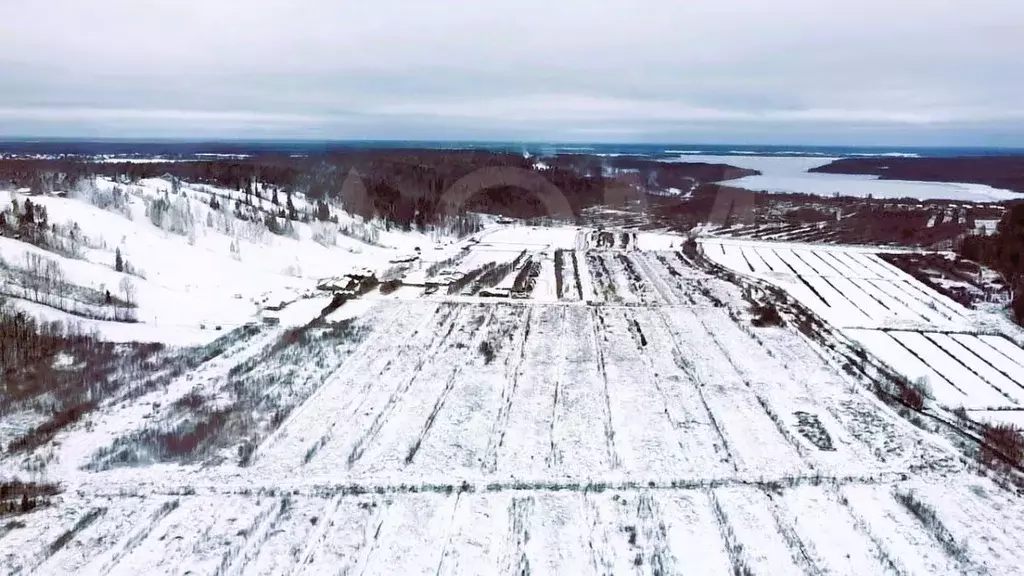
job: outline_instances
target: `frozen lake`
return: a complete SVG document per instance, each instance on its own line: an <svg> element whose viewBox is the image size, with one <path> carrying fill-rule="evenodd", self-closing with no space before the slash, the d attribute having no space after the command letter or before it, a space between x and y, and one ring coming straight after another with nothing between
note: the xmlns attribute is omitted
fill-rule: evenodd
<svg viewBox="0 0 1024 576"><path fill-rule="evenodd" d="M848 196L886 198L938 199L983 202L1011 200L1022 198L1020 194L980 184L929 182L897 180L880 180L876 176L808 173L809 169L827 164L838 158L818 157L719 156L693 155L684 155L672 161L718 163L757 170L762 174L728 181L729 185L757 191L784 193L799 193L829 196L836 194Z"/></svg>

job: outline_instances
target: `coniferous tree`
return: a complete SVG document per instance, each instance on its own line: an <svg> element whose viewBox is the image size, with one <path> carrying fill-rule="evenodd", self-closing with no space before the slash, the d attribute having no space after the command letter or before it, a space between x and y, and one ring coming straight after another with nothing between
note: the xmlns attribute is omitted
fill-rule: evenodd
<svg viewBox="0 0 1024 576"><path fill-rule="evenodd" d="M330 211L327 203L322 200L317 200L317 219L320 221L325 222L330 220Z"/></svg>
<svg viewBox="0 0 1024 576"><path fill-rule="evenodd" d="M118 272L124 272L124 264L120 249L118 247L115 252L115 270Z"/></svg>
<svg viewBox="0 0 1024 576"><path fill-rule="evenodd" d="M21 223L23 226L27 224L34 224L34 208L33 204L30 199L26 199L24 206L25 211L21 217Z"/></svg>
<svg viewBox="0 0 1024 576"><path fill-rule="evenodd" d="M291 190L286 192L287 196L286 203L288 214L288 220L297 220L298 216L297 212L293 203Z"/></svg>

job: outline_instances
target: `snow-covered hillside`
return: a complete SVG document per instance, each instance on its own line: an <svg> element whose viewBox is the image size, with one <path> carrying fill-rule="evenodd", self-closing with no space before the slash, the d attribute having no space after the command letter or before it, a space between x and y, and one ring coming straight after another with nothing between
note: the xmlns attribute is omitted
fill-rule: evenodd
<svg viewBox="0 0 1024 576"><path fill-rule="evenodd" d="M179 344L207 343L227 330L258 319L262 310L314 296L323 308L330 299L315 290L319 280L368 269L381 275L392 266L391 262L421 251L423 260L441 259L453 250L453 236L387 229L382 222L363 222L335 206L328 209L334 221L316 221L315 208L299 195L286 201L283 193L263 191L263 198L201 185L176 184L170 180L152 179L125 186L100 178L93 183L68 192L66 196L29 196L10 191L0 192L0 209L27 202L45 208L52 235L65 250L45 250L10 236L0 236L0 257L13 269L20 269L30 253L57 263L67 283L135 302L137 323L91 321L24 300L15 303L26 310L48 318L78 321L98 330L103 337L119 341L156 341ZM308 223L277 218L280 234L269 231L266 216L284 210L290 201L300 215L315 214ZM119 255L123 271L115 270ZM19 292L7 289L7 296L17 296Z"/></svg>

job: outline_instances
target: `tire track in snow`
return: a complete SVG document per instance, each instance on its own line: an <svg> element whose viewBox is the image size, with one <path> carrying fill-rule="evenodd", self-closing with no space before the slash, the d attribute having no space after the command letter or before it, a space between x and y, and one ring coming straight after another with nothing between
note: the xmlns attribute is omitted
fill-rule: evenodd
<svg viewBox="0 0 1024 576"><path fill-rule="evenodd" d="M363 407L369 396L368 392L374 385L379 384L379 380L371 378L365 378L363 385L355 394L349 394L340 411L349 415L356 413ZM343 422L347 424L347 420L335 417L328 426L326 431L305 452L302 463L303 466L310 464L318 454L333 438L338 425ZM425 315L408 337L410 341L441 312L445 313L440 323L441 325L451 314L454 305L446 305L442 303L436 307L432 313ZM368 350L363 349L362 353L368 363L364 369L369 369L374 359L368 356ZM393 362L390 358L377 376L383 376L391 366ZM308 400L302 406L309 406L311 410L321 408ZM360 370L351 370L352 366L347 366L349 373L359 376ZM384 348L394 339L386 339ZM352 398L358 398L358 402L353 409L352 404L357 401ZM397 311L395 316L389 320L394 320L397 316ZM398 325L393 321L390 325ZM431 338L437 338L432 333ZM357 367L362 368L358 363Z"/></svg>
<svg viewBox="0 0 1024 576"><path fill-rule="evenodd" d="M634 340L641 363L650 376L650 381L661 399L662 403L662 412L672 428L679 435L676 439L676 443L685 455L690 446L685 445L682 439L686 429L679 417L672 414L669 397L660 383L660 376L655 369L651 360L645 352L646 340L636 316L635 312L626 309L625 314L630 333Z"/></svg>
<svg viewBox="0 0 1024 576"><path fill-rule="evenodd" d="M293 409L286 419L269 435L260 444L255 451L250 462L249 466L254 466L283 436L287 434L287 430L301 420L302 415L314 409L319 405L322 398L337 378L341 377L350 367L358 362L376 340L373 334L369 334L348 356L336 370L324 380L324 384L320 386L300 405ZM393 314L389 315L386 326L394 325L394 320L405 310L405 305L399 305ZM336 424L332 422L331 427ZM330 427L327 433L330 433Z"/></svg>
<svg viewBox="0 0 1024 576"><path fill-rule="evenodd" d="M347 459L349 469L361 458L369 444L376 438L398 404L415 381L423 367L434 355L437 350L448 340L455 328L457 318L464 308L459 307L453 310L448 310L441 323L450 321L448 328L439 339L435 333L428 348L421 356L413 369L412 374L407 380L391 393L383 408L377 414L367 431L357 438ZM372 386L373 382L368 382L368 386ZM364 393L364 399L370 396Z"/></svg>
<svg viewBox="0 0 1024 576"><path fill-rule="evenodd" d="M306 565L310 563L326 539L333 524L341 503L342 495L339 494L329 501L324 508L324 512L318 521L315 532L307 539L306 544L298 558L296 565L290 576L299 576L304 572Z"/></svg>
<svg viewBox="0 0 1024 576"><path fill-rule="evenodd" d="M437 416L443 407L446 400L454 385L456 378L460 371L457 366L451 372L441 393L437 399L420 432L410 449L405 459L405 465L411 465L423 442L429 433Z"/></svg>
<svg viewBox="0 0 1024 576"><path fill-rule="evenodd" d="M777 531L789 549L795 564L803 569L808 576L817 576L827 573L811 554L807 546L796 533L794 526L784 518L779 509L779 505L775 500L772 493L766 491L769 510Z"/></svg>
<svg viewBox="0 0 1024 576"><path fill-rule="evenodd" d="M648 547L648 563L651 567L652 575L659 576L667 573L673 569L674 559L669 548L667 531L663 513L651 494L648 492L641 495L638 502L637 514L639 521L639 528Z"/></svg>
<svg viewBox="0 0 1024 576"><path fill-rule="evenodd" d="M732 568L732 574L736 576L753 576L743 551L744 547L736 535L731 522L725 513L717 496L713 490L709 490L707 494L712 513L717 522L721 537L725 545L725 549Z"/></svg>
<svg viewBox="0 0 1024 576"><path fill-rule="evenodd" d="M605 404L605 414L604 422L606 445L608 452L610 465L613 470L619 468L621 462L615 446L615 432L612 417L612 410L604 351L601 344L602 339L598 332L597 325L594 319L598 319L603 326L604 322L599 309L590 309L591 326L597 359L597 367L602 381Z"/></svg>
<svg viewBox="0 0 1024 576"><path fill-rule="evenodd" d="M97 507L90 509L76 520L74 525L62 533L45 547L42 554L34 557L31 561L32 565L27 571L30 573L34 572L44 563L67 546L78 534L85 530L94 523L109 510L105 507ZM19 572L26 567L21 566L15 573Z"/></svg>
<svg viewBox="0 0 1024 576"><path fill-rule="evenodd" d="M589 562L595 574L615 574L614 551L610 542L608 533L600 523L600 511L596 502L588 493L584 492L581 497L581 509L583 517L587 525L587 549L589 553Z"/></svg>
<svg viewBox="0 0 1024 576"><path fill-rule="evenodd" d="M244 576L247 565L257 557L261 547L289 507L289 501L286 497L278 500L278 505L270 507L258 516L251 527L248 535L243 544L237 549L226 553L217 572L217 576Z"/></svg>
<svg viewBox="0 0 1024 576"><path fill-rule="evenodd" d="M114 568L149 536L169 514L178 509L181 500L174 499L163 503L150 517L139 523L138 527L130 532L123 541L118 543L115 548L108 551L110 557L94 570L83 570L84 573L92 573L104 575L109 574ZM98 558L93 562L100 562L103 558Z"/></svg>
<svg viewBox="0 0 1024 576"><path fill-rule="evenodd" d="M508 508L509 524L507 546L501 565L503 569L501 573L519 576L529 576L531 572L530 563L526 548L530 540L529 525L532 518L535 505L533 496L521 498L519 497L513 498Z"/></svg>
<svg viewBox="0 0 1024 576"><path fill-rule="evenodd" d="M638 252L630 256L646 277L648 283L652 286L659 295L662 301L670 306L678 304L676 298L672 295L672 291L663 278L654 271L652 265L648 259L646 253Z"/></svg>
<svg viewBox="0 0 1024 576"><path fill-rule="evenodd" d="M684 305L688 304L692 306L696 306L697 302L686 288L686 286L682 280L682 274L672 266L668 258L658 253L657 259L666 270L671 278L676 289L677 289L676 300L680 305ZM687 303L679 302L679 292L687 299Z"/></svg>
<svg viewBox="0 0 1024 576"><path fill-rule="evenodd" d="M452 539L455 531L456 521L459 511L459 505L461 501L463 492L459 491L456 495L451 515L446 532L444 541L439 558L437 568L435 572L435 576L440 576L442 572L445 563L445 559L451 546Z"/></svg>
<svg viewBox="0 0 1024 576"><path fill-rule="evenodd" d="M506 365L506 372L502 394L502 402L489 436L489 441L483 457L483 466L485 471L492 473L497 469L498 452L504 443L504 438L507 431L509 418L518 384L518 380L525 355L525 343L530 334L530 324L533 312L533 307L526 307L526 314L521 331L521 337L516 339L516 345L505 362L512 362L511 366Z"/></svg>
<svg viewBox="0 0 1024 576"><path fill-rule="evenodd" d="M734 453L706 399L703 389L705 384L688 363L682 353L672 327L668 322L661 311L652 310L652 313L660 319L671 341L672 351L674 363L687 377L693 385L714 429L724 451L726 460L730 463L736 472L740 469Z"/></svg>
<svg viewBox="0 0 1024 576"><path fill-rule="evenodd" d="M406 465L411 464L433 426L435 420L442 409L464 365L460 364L453 369L448 377L444 388L436 400L434 405L414 443L410 448L405 460ZM479 325L475 327L470 335L472 344L469 349L476 349L478 340L475 336L479 333L486 337L487 329L494 317L495 306L489 306L487 318ZM533 308L529 308L527 317L528 319Z"/></svg>
<svg viewBox="0 0 1024 576"><path fill-rule="evenodd" d="M557 445L556 434L561 397L561 390L564 378L566 358L565 344L568 309L563 307L560 322L560 328L556 354L557 373L554 385L551 422L549 436L550 448L546 460L546 464L548 468L560 465L562 461L562 455Z"/></svg>

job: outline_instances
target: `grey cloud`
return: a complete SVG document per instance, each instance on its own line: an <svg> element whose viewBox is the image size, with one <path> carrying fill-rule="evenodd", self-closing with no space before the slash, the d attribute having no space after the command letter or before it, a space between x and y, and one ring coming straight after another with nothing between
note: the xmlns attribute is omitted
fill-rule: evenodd
<svg viewBox="0 0 1024 576"><path fill-rule="evenodd" d="M17 135L388 138L579 139L711 141L797 141L1024 144L1024 75L1019 72L1024 43L1018 27L1024 19L1024 6L1010 0L866 2L791 0L755 3L737 0L601 2L524 0L491 2L375 0L371 2L182 0L174 3L145 0L50 1L10 0L0 5L0 134Z"/></svg>

